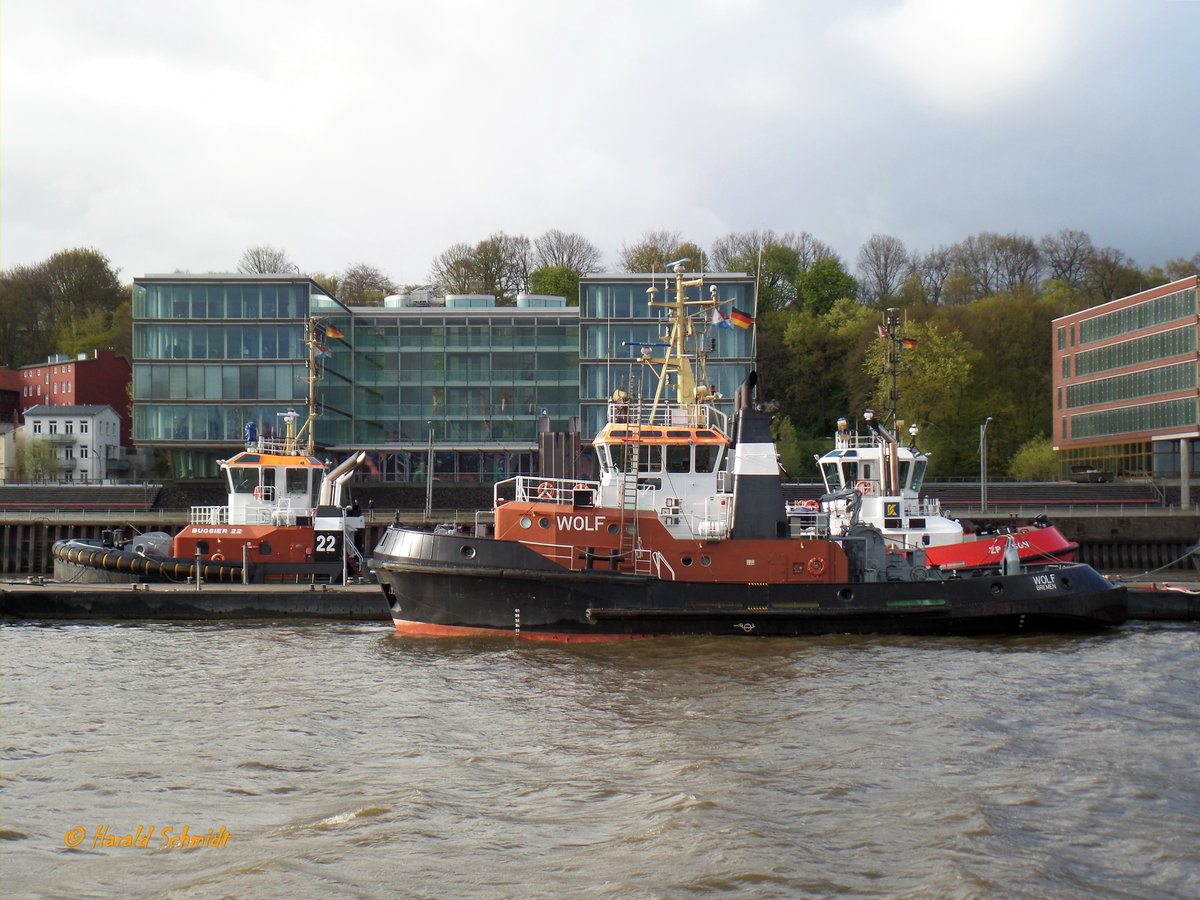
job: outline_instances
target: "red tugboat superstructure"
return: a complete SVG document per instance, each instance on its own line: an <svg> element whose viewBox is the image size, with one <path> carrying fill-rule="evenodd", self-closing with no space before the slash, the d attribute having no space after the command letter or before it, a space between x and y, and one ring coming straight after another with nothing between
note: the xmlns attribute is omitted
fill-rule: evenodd
<svg viewBox="0 0 1200 900"><path fill-rule="evenodd" d="M436 533L392 525L373 552L373 563L399 634L434 636L509 634L531 639L581 641L683 634L782 635L837 633L961 634L1097 628L1126 618L1126 595L1084 564L1022 568L1011 547L997 567L962 575L929 566L924 549L892 549L879 529L860 520L861 494L852 488L829 495L801 521L787 514L768 412L754 400L756 377L752 372L738 393L733 426L715 404L705 374L704 332L720 299L688 299L688 289L702 286L703 278L686 279L683 259L674 264L675 296L660 302L651 288L650 306L666 309L669 332L660 343L642 346L640 363L654 374L652 396L620 389L611 393L607 422L593 440L601 476L595 481L520 476L496 485L492 534ZM840 513L849 524L835 535L829 520Z"/></svg>
<svg viewBox="0 0 1200 900"><path fill-rule="evenodd" d="M301 415L292 409L282 414L282 437L260 435L256 421L245 424L245 448L226 460L217 461L228 489L226 504L191 507L188 524L172 538L161 531L144 534L127 541L111 538L98 542L74 540L56 542L51 550L58 564L98 569L144 580L183 580L187 578L221 582L305 582L342 583L365 574L366 566L358 542L365 523L359 509L344 504L345 485L366 456L363 452L352 454L331 470L316 456L313 430L316 412L315 384L320 378L316 354L318 324L310 319L305 339L309 349L309 398L307 419L297 428Z"/></svg>

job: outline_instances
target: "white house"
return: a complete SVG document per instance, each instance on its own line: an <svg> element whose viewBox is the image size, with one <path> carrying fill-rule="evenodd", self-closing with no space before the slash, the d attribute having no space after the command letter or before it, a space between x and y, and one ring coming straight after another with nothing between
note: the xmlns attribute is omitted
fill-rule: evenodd
<svg viewBox="0 0 1200 900"><path fill-rule="evenodd" d="M46 440L54 449L54 480L79 483L101 482L110 477L110 469L122 465L119 415L112 407L105 405L52 406L40 405L26 409L24 442L27 449L40 440Z"/></svg>

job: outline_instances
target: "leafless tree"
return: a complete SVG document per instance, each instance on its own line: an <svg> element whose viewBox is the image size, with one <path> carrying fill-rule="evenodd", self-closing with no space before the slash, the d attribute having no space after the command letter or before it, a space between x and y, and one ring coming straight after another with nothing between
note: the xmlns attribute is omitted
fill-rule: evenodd
<svg viewBox="0 0 1200 900"><path fill-rule="evenodd" d="M347 305L379 305L387 295L395 293L399 287L387 276L378 269L365 263L360 262L349 267L340 276L338 286L338 300Z"/></svg>
<svg viewBox="0 0 1200 900"><path fill-rule="evenodd" d="M453 245L436 257L431 268L430 277L431 281L442 286L448 294L465 294L475 292L477 281L473 247L461 242Z"/></svg>
<svg viewBox="0 0 1200 900"><path fill-rule="evenodd" d="M1063 229L1056 235L1047 235L1042 238L1039 244L1042 260L1049 277L1062 281L1076 291L1081 290L1087 277L1088 261L1096 253L1090 236L1081 230Z"/></svg>
<svg viewBox="0 0 1200 900"><path fill-rule="evenodd" d="M1000 287L1012 294L1025 290L1030 291L1037 287L1041 270L1041 259L1037 244L1031 238L1013 233L997 238L995 248Z"/></svg>
<svg viewBox="0 0 1200 900"><path fill-rule="evenodd" d="M495 295L501 303L514 303L517 294L528 290L532 258L532 248L529 239L523 235L509 235L497 231L475 247L473 254L477 284L476 292Z"/></svg>
<svg viewBox="0 0 1200 900"><path fill-rule="evenodd" d="M942 244L920 257L914 255L914 266L927 302L934 304L943 304L945 285L953 266L953 251Z"/></svg>
<svg viewBox="0 0 1200 900"><path fill-rule="evenodd" d="M1093 253L1088 262L1088 287L1102 302L1134 293L1142 289L1142 273L1137 267L1135 261L1123 252L1113 247L1103 247Z"/></svg>
<svg viewBox="0 0 1200 900"><path fill-rule="evenodd" d="M679 258L676 253L681 243L679 231L654 230L644 233L638 241L631 245L622 245L620 252L620 259L623 269L628 272L664 272L668 262L672 262ZM699 268L700 260L691 260L694 267Z"/></svg>
<svg viewBox="0 0 1200 900"><path fill-rule="evenodd" d="M784 247L795 253L800 271L806 271L817 260L827 258L838 259L837 253L828 245L807 232L776 234L772 229L728 234L716 239L712 246L708 265L712 271L727 271L736 259L753 259L772 246Z"/></svg>
<svg viewBox="0 0 1200 900"><path fill-rule="evenodd" d="M298 268L292 262L284 250L265 245L249 247L243 253L238 263L237 271L246 274L274 274L283 273L294 274L298 272Z"/></svg>
<svg viewBox="0 0 1200 900"><path fill-rule="evenodd" d="M1165 275L1170 282L1194 275L1200 274L1200 252L1196 252L1190 259L1181 257L1170 260L1165 264Z"/></svg>
<svg viewBox="0 0 1200 900"><path fill-rule="evenodd" d="M857 268L859 275L860 299L867 304L881 304L895 294L909 270L909 255L902 241L890 235L874 234L861 247L858 255Z"/></svg>
<svg viewBox="0 0 1200 900"><path fill-rule="evenodd" d="M565 233L557 229L551 229L534 241L534 268L541 268L556 266L563 266L581 274L598 271L601 265L601 252L582 235L575 233Z"/></svg>

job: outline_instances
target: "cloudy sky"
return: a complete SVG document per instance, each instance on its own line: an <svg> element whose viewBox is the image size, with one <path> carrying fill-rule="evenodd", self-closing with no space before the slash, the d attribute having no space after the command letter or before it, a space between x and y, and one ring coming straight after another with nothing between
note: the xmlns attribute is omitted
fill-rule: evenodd
<svg viewBox="0 0 1200 900"><path fill-rule="evenodd" d="M860 245L874 233L891 234L921 252L984 231L1040 235L1077 228L1146 266L1200 251L1200 3L1195 0L357 0L3 0L0 57L0 266L34 263L61 249L92 246L108 256L124 280L157 271L231 271L245 248L262 243L284 249L303 271L336 272L365 261L405 284L425 281L434 257L455 242L473 243L497 231L536 237L551 228L582 233L614 264L621 247L652 229L670 229L704 246L732 230L808 231L836 248L852 267Z"/></svg>

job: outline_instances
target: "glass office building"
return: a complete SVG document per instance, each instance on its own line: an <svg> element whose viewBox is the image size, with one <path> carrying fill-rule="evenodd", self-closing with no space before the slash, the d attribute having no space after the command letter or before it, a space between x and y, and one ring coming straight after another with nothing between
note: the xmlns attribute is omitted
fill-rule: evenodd
<svg viewBox="0 0 1200 900"><path fill-rule="evenodd" d="M581 438L589 442L605 422L608 400L617 389L640 395L653 388L649 367L639 362L642 344L662 341L666 310L649 306L650 288L657 289L657 300L673 299L674 276L612 273L582 276L580 284L580 353L579 376ZM723 411L732 416L734 394L753 366L755 328L719 327L705 322L701 327L700 340L712 350L708 358L707 373ZM741 273L705 273L703 286L686 288L687 300L707 299L713 286L726 315L733 307L753 318L756 314L754 277ZM687 281L700 276L688 274Z"/></svg>
<svg viewBox="0 0 1200 900"><path fill-rule="evenodd" d="M498 306L490 295L452 295L439 302L411 305L406 297L389 298L385 307L354 308L353 324L355 401L353 439L341 449L368 449L363 477L388 481L424 481L432 432L435 481L493 482L519 474L535 474L539 428L562 432L573 427L578 413L579 309L567 307L564 298L521 295L514 306Z"/></svg>
<svg viewBox="0 0 1200 900"><path fill-rule="evenodd" d="M280 275L168 275L134 279L134 440L168 457L175 477L217 476L216 460L230 455L242 442L248 420L267 433L282 426L280 415L291 408L303 412L308 390L308 350L304 343L306 321L313 317L320 325L315 440L332 458L365 449L369 455L360 477L381 481L425 482L432 433L435 481L489 482L537 470L536 453L539 429L568 430L578 415L578 311L560 298L522 296L515 307L498 307L492 297L468 296L415 300L407 295L388 299L382 307L345 307L309 278Z"/></svg>
<svg viewBox="0 0 1200 900"><path fill-rule="evenodd" d="M302 414L308 395L308 349L305 343L305 326L311 317L343 334L345 338L322 337L323 354L319 362L317 442L328 445L349 441L352 431L352 357L349 341L351 312L308 277L280 275L197 275L176 274L133 279L133 396L134 442L167 456L176 477L214 477L219 473L215 462L241 445L248 422L254 421L261 434L282 433L282 414L293 408Z"/></svg>
<svg viewBox="0 0 1200 900"><path fill-rule="evenodd" d="M1120 475L1180 476L1182 453L1188 453L1187 472L1200 472L1200 455L1196 438L1200 436L1200 365L1197 360L1198 336L1197 276L1192 276L1054 320L1054 446L1061 451L1065 478L1073 465L1089 465Z"/></svg>

